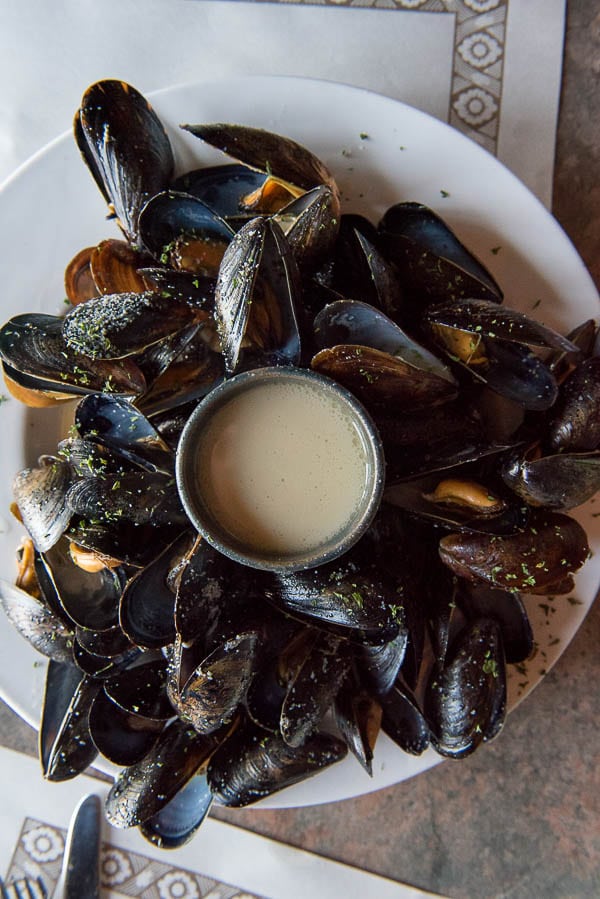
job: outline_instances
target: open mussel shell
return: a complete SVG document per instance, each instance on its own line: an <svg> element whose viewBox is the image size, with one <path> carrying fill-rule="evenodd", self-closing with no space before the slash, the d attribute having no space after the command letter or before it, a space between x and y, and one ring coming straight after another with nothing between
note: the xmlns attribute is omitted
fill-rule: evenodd
<svg viewBox="0 0 600 899"><path fill-rule="evenodd" d="M200 769L175 795L166 805L150 818L140 825L140 831L143 837L159 848L176 849L189 842L207 816L213 800L213 795L208 783L205 769Z"/></svg>
<svg viewBox="0 0 600 899"><path fill-rule="evenodd" d="M532 593L543 592L549 588L558 593L564 578L581 567L588 557L589 549L585 531L576 520L560 513L540 511L531 515L528 528L521 533L504 537L475 534L450 534L441 539L439 549L441 559L455 574L475 582L482 581L504 590Z"/></svg>
<svg viewBox="0 0 600 899"><path fill-rule="evenodd" d="M473 752L481 742L492 740L502 728L506 710L506 676L504 654L500 629L497 622L482 618L469 625L459 634L443 668L434 668L426 691L424 712L431 731L431 743L438 753L450 758L462 758Z"/></svg>
<svg viewBox="0 0 600 899"><path fill-rule="evenodd" d="M415 302L420 309L423 305L449 299L454 301L467 297L480 297L499 303L502 299L502 291L488 270L466 248L443 220L432 210L418 203L409 202L394 205L386 212L378 226L380 250L396 265L408 299Z"/></svg>
<svg viewBox="0 0 600 899"><path fill-rule="evenodd" d="M0 579L0 603L10 622L23 637L39 652L57 662L71 662L74 631L41 600L5 581Z"/></svg>
<svg viewBox="0 0 600 899"><path fill-rule="evenodd" d="M404 751L412 755L421 755L428 747L430 740L430 732L429 727L413 695L399 681L392 688L385 696L380 698L382 713L381 729Z"/></svg>
<svg viewBox="0 0 600 899"><path fill-rule="evenodd" d="M150 751L140 762L123 770L116 779L107 797L105 808L107 818L113 826L123 828L136 826L152 818L165 807L206 762L227 734L200 735L192 727L177 719L166 727Z"/></svg>
<svg viewBox="0 0 600 899"><path fill-rule="evenodd" d="M162 471L171 475L174 467L174 454L155 428L145 416L129 403L116 397L98 394L85 399L76 408L75 425L80 436L107 447L125 459L151 471Z"/></svg>
<svg viewBox="0 0 600 899"><path fill-rule="evenodd" d="M465 298L459 302L445 302L428 308L423 319L433 328L437 326L471 332L479 337L491 340L496 339L545 348L559 349L565 352L579 352L578 347L557 332L518 311L504 306L500 308L496 303L482 299Z"/></svg>
<svg viewBox="0 0 600 899"><path fill-rule="evenodd" d="M89 726L92 739L99 752L108 760L119 766L130 766L142 760L153 747L164 726L164 722L128 712L117 705L108 697L105 691L101 690L94 699L89 714Z"/></svg>
<svg viewBox="0 0 600 899"><path fill-rule="evenodd" d="M446 402L456 396L455 382L430 371L413 366L397 356L363 345L340 344L320 351L311 359L311 369L332 378L355 394L369 409L383 407L397 411L412 411Z"/></svg>
<svg viewBox="0 0 600 899"><path fill-rule="evenodd" d="M75 667L69 664L61 664L51 660L47 672L39 736L39 753L43 776L49 781L61 781L74 778L93 762L97 754L97 750L91 738L89 728L89 710L101 686L85 676Z"/></svg>
<svg viewBox="0 0 600 899"><path fill-rule="evenodd" d="M138 270L147 261L143 255L134 249L125 241L113 239L107 239L100 242L92 251L89 263L91 276L99 294L105 295L127 293L141 293L145 291L146 287L144 279Z"/></svg>
<svg viewBox="0 0 600 899"><path fill-rule="evenodd" d="M600 445L600 356L595 356L582 362L562 384L557 401L553 409L546 439L550 447L556 451L587 452L597 449Z"/></svg>
<svg viewBox="0 0 600 899"><path fill-rule="evenodd" d="M264 174L253 170L241 164L224 164L224 165L204 167L192 170L178 177L173 184L173 190L194 196L200 200L222 219L238 221L244 217L244 198L260 189L265 180ZM255 218L256 212L247 211L246 218Z"/></svg>
<svg viewBox="0 0 600 899"><path fill-rule="evenodd" d="M339 218L339 191L330 170L312 153L304 147L289 138L261 129L242 125L216 123L181 126L187 131L247 166L262 172L300 193L324 184L331 188L335 203L332 209L336 218Z"/></svg>
<svg viewBox="0 0 600 899"><path fill-rule="evenodd" d="M73 479L72 469L69 464L55 457L41 457L37 467L25 469L17 474L13 483L13 494L23 523L38 550L45 551L55 545L67 528L72 514L66 498Z"/></svg>
<svg viewBox="0 0 600 899"><path fill-rule="evenodd" d="M100 294L91 271L91 258L95 251L96 247L86 247L78 252L66 266L64 280L66 297L72 305L84 302Z"/></svg>
<svg viewBox="0 0 600 899"><path fill-rule="evenodd" d="M234 231L223 219L201 200L192 195L170 191L165 191L154 196L144 207L139 220L140 235L144 245L156 261L176 269L186 271L202 277L215 277L225 250L234 235Z"/></svg>
<svg viewBox="0 0 600 899"><path fill-rule="evenodd" d="M464 477L442 478L438 474L421 479L409 480L389 486L384 495L384 501L426 521L449 530L472 531L500 535L507 535L519 532L525 528L528 517L528 508L518 501L507 502L497 493L480 483ZM452 502L451 490L456 497Z"/></svg>
<svg viewBox="0 0 600 899"><path fill-rule="evenodd" d="M28 405L36 405L35 396L29 397L29 392L56 395L59 400L106 390L129 396L139 395L145 388L145 379L136 364L130 360L96 360L68 346L63 335L64 318L38 313L18 315L6 323L0 331L0 356L11 380L25 391L25 395L19 397Z"/></svg>
<svg viewBox="0 0 600 899"><path fill-rule="evenodd" d="M194 403L206 395L224 379L224 366L221 354L213 351L206 343L201 332L197 330L183 348L169 363L145 394L136 400L136 406L146 415L153 416L170 411L189 403Z"/></svg>
<svg viewBox="0 0 600 899"><path fill-rule="evenodd" d="M548 456L530 458L515 456L503 465L502 476L506 484L530 505L554 509L568 510L577 507L591 498L600 488L600 451L575 453L566 451Z"/></svg>
<svg viewBox="0 0 600 899"><path fill-rule="evenodd" d="M327 305L316 317L314 323L315 341L318 348L322 349L342 344L351 344L370 347L396 357L415 369L439 377L455 387L457 382L449 369L438 357L412 339L394 322L380 311L364 302L353 300L340 300Z"/></svg>
<svg viewBox="0 0 600 899"><path fill-rule="evenodd" d="M456 601L467 619L473 621L479 618L488 618L496 621L500 628L507 663L516 664L524 661L532 655L534 648L533 633L523 601L518 593L499 590L482 585L467 584L463 581L461 587L456 593Z"/></svg>
<svg viewBox="0 0 600 899"><path fill-rule="evenodd" d="M101 631L114 627L118 621L118 607L123 585L121 572L107 568L94 572L85 571L74 564L70 555L68 541L63 539L44 553L41 558L47 573L55 589L59 603L70 620L81 627Z"/></svg>
<svg viewBox="0 0 600 899"><path fill-rule="evenodd" d="M301 351L297 307L300 291L298 267L280 226L271 219L257 218L252 220L239 231L224 254L219 273L215 295L215 316L226 367L229 374L234 374L246 367L282 364L295 365L299 364Z"/></svg>
<svg viewBox="0 0 600 899"><path fill-rule="evenodd" d="M75 137L80 150L98 186L117 217L120 225L129 240L135 245L138 240L138 222L140 211L149 198L167 187L172 177L174 161L170 142L163 126L148 102L136 89L122 81L107 79L91 85L85 93L75 119Z"/></svg>
<svg viewBox="0 0 600 899"><path fill-rule="evenodd" d="M146 291L142 293L123 293L104 295L78 305L64 318L62 326L64 339L69 349L78 353L85 354L95 360L117 359L141 352L150 346L182 330L195 322L198 312L185 302L154 291Z"/></svg>
<svg viewBox="0 0 600 899"><path fill-rule="evenodd" d="M243 807L311 776L345 757L347 750L346 746L339 738L321 732L308 737L305 743L297 748L290 747L280 735L267 733L262 729L249 724L238 729L217 751L211 758L208 769L208 780L217 802L230 807Z"/></svg>

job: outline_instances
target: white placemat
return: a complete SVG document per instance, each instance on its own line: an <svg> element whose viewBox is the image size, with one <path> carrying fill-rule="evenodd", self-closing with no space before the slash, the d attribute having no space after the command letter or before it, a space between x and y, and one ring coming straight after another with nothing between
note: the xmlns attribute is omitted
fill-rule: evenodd
<svg viewBox="0 0 600 899"><path fill-rule="evenodd" d="M289 2L266 3L213 0L65 0L53 4L44 0L2 0L0 16L0 180L56 135L69 127L83 91L90 82L106 77L124 78L144 92L173 84L241 73L304 75L358 85L407 102L459 128L506 163L549 207L550 203L564 28L565 0L327 0L315 3Z"/></svg>
<svg viewBox="0 0 600 899"><path fill-rule="evenodd" d="M432 894L291 847L209 818L186 847L176 850L159 850L144 840L136 830L118 830L104 823L100 863L103 899L134 897L138 899L336 899L418 899ZM51 897L58 881L64 852L65 834L72 811L82 796L91 791L106 796L107 785L84 775L58 785L42 781L37 761L6 749L0 749L0 875L10 880L26 876L41 877Z"/></svg>

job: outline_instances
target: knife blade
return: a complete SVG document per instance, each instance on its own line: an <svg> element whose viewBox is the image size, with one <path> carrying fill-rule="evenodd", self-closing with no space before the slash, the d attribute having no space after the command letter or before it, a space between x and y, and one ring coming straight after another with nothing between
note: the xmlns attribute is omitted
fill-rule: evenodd
<svg viewBox="0 0 600 899"><path fill-rule="evenodd" d="M61 878L64 884L64 899L99 899L99 859L101 820L101 799L93 793L83 798L73 813L68 830Z"/></svg>

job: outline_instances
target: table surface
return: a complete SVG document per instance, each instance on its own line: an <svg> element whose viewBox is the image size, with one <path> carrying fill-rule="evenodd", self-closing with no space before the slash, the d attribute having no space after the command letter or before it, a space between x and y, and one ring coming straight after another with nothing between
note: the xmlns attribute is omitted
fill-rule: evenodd
<svg viewBox="0 0 600 899"><path fill-rule="evenodd" d="M321 806L287 810L217 810L217 818L382 875L454 897L579 897L600 895L600 751L594 714L597 709L600 679L600 603L596 602L571 645L535 692L515 710L499 739L465 761L444 763L402 784L356 799ZM553 211L578 250L600 289L600 0L569 0L554 188ZM37 735L0 702L0 744L35 755Z"/></svg>

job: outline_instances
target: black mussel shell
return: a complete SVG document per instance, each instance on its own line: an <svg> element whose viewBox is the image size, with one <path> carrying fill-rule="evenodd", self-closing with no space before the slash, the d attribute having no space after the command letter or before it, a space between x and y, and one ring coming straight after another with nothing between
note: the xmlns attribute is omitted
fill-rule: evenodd
<svg viewBox="0 0 600 899"><path fill-rule="evenodd" d="M140 650L130 645L127 649L116 655L104 657L91 653L76 640L73 647L73 660L75 664L83 673L96 680L102 681L115 675L135 661L140 654Z"/></svg>
<svg viewBox="0 0 600 899"><path fill-rule="evenodd" d="M600 356L595 356L584 361L574 370L561 387L558 399L553 409L546 439L550 447L556 451L587 452L597 449L600 445Z"/></svg>
<svg viewBox="0 0 600 899"><path fill-rule="evenodd" d="M174 358L145 394L136 401L137 406L145 415L153 416L166 413L191 402L195 402L204 397L221 382L224 376L224 364L221 354L213 351L206 343L199 330L179 354Z"/></svg>
<svg viewBox="0 0 600 899"><path fill-rule="evenodd" d="M174 713L167 695L167 662L163 659L158 659L139 664L115 675L105 682L104 691L113 703L125 711L151 720L164 721L172 717Z"/></svg>
<svg viewBox="0 0 600 899"><path fill-rule="evenodd" d="M146 386L142 372L132 360L98 360L68 346L63 334L64 318L40 313L18 315L6 323L0 331L0 355L10 379L28 391L60 394L67 398L73 395L84 395L105 390L124 395L134 396L143 392ZM34 399L26 395L23 401L30 405L36 405Z"/></svg>
<svg viewBox="0 0 600 899"><path fill-rule="evenodd" d="M317 157L305 148L291 139L265 130L242 125L215 123L216 124L183 125L184 129L249 167L267 173L274 179L307 191L324 183L333 190L335 201L335 216L339 219L339 192L331 172Z"/></svg>
<svg viewBox="0 0 600 899"><path fill-rule="evenodd" d="M531 516L529 526L524 532L506 537L490 536L479 534L451 534L442 538L439 549L441 559L454 573L471 581L484 581L503 590L532 593L542 592L549 587L558 592L557 586L568 575L582 566L588 557L589 549L585 531L576 520L560 513L541 511Z"/></svg>
<svg viewBox="0 0 600 899"><path fill-rule="evenodd" d="M118 624L108 629L99 631L77 626L76 630L77 644L89 654L103 659L107 659L120 656L128 650L132 648L132 644L122 631Z"/></svg>
<svg viewBox="0 0 600 899"><path fill-rule="evenodd" d="M23 470L16 475L13 484L13 493L22 521L38 551L46 551L56 544L68 527L72 513L67 501L67 494L72 482L72 470L69 464L55 457L41 457L39 466Z"/></svg>
<svg viewBox="0 0 600 899"><path fill-rule="evenodd" d="M568 451L538 458L513 457L503 466L502 475L506 484L530 505L554 509L568 510L577 507L591 498L600 488L600 452L572 453Z"/></svg>
<svg viewBox="0 0 600 899"><path fill-rule="evenodd" d="M256 669L256 658L259 646L259 637L256 632L250 631L235 636L213 650L202 662L184 684L181 690L178 705L179 712L200 733L208 734L218 731L223 725L231 722L240 704L243 700Z"/></svg>
<svg viewBox="0 0 600 899"><path fill-rule="evenodd" d="M502 291L489 272L466 248L441 218L432 210L418 203L397 203L387 211L378 226L380 249L397 267L408 300L413 301L421 308L426 304L449 300L458 300L468 297L480 297L499 303L502 299Z"/></svg>
<svg viewBox="0 0 600 899"><path fill-rule="evenodd" d="M382 717L381 728L403 751L413 755L420 755L427 749L430 739L429 727L413 695L398 682L385 696L380 698L382 710Z"/></svg>
<svg viewBox="0 0 600 899"><path fill-rule="evenodd" d="M367 346L341 344L318 352L311 361L312 369L337 381L356 395L369 409L380 407L402 412L417 410L427 406L434 406L452 399L456 396L455 382L420 368L416 368L398 357Z"/></svg>
<svg viewBox="0 0 600 899"><path fill-rule="evenodd" d="M173 190L194 196L203 202L217 215L224 219L240 216L244 209L243 201L246 196L261 188L265 179L265 175L240 164L224 164L226 165L198 168L178 177L173 184ZM255 213L248 213L248 217L254 217Z"/></svg>
<svg viewBox="0 0 600 899"><path fill-rule="evenodd" d="M467 298L459 302L445 302L428 308L423 319L431 326L437 326L471 332L482 338L492 341L496 339L539 347L559 349L565 352L579 352L578 347L557 332L518 311L504 306L499 308L497 304L488 300Z"/></svg>
<svg viewBox="0 0 600 899"><path fill-rule="evenodd" d="M51 660L48 667L39 735L39 753L43 776L49 781L61 781L74 778L93 762L98 753L91 739L89 728L89 710L101 686L83 675L76 667L69 664L61 664Z"/></svg>
<svg viewBox="0 0 600 899"><path fill-rule="evenodd" d="M343 644L341 640L329 634L324 633L319 635L291 681L282 707L280 726L283 738L287 744L293 747L300 747L311 734L317 730L325 714L332 704L349 671L351 660L349 646Z"/></svg>
<svg viewBox="0 0 600 899"><path fill-rule="evenodd" d="M388 642L380 645L363 645L355 647L355 665L361 683L372 693L378 697L384 696L391 689L397 678L405 658L409 637L407 628L404 624L395 638ZM404 614L403 607L400 614Z"/></svg>
<svg viewBox="0 0 600 899"><path fill-rule="evenodd" d="M162 849L176 849L189 842L208 814L213 800L205 770L197 773L176 793L174 797L153 816L140 825L140 832L149 842Z"/></svg>
<svg viewBox="0 0 600 899"><path fill-rule="evenodd" d="M506 710L506 676L503 646L499 626L489 619L478 619L461 632L452 648L448 661L441 669L434 668L426 691L425 702L425 716L431 730L431 743L438 753L451 758L462 758L473 752L482 742L490 740L497 735L503 724Z"/></svg>
<svg viewBox="0 0 600 899"><path fill-rule="evenodd" d="M185 527L188 521L171 478L163 473L140 470L119 475L96 478L89 477L79 481L70 487L67 497L68 506L74 514L103 523L125 520L137 525L146 524L171 525L175 527Z"/></svg>
<svg viewBox="0 0 600 899"><path fill-rule="evenodd" d="M326 257L335 241L338 231L338 222L337 213L339 206L337 197L329 186L321 185L293 200L279 211L274 217L284 232L300 270L305 273L315 270Z"/></svg>
<svg viewBox="0 0 600 899"><path fill-rule="evenodd" d="M488 618L497 622L500 628L507 663L516 664L524 661L532 655L534 647L532 628L522 600L518 593L499 590L484 586L467 585L463 584L462 588L456 592L456 600L467 619L471 621L481 618Z"/></svg>
<svg viewBox="0 0 600 899"><path fill-rule="evenodd" d="M139 218L140 236L144 245L158 263L202 277L215 277L224 252L234 235L232 228L206 204L196 197L188 194L167 191L156 195L146 204Z"/></svg>
<svg viewBox="0 0 600 899"><path fill-rule="evenodd" d="M239 231L225 252L219 273L215 295L215 315L227 372L233 375L244 367L280 364L297 365L300 359L300 337L297 308L300 294L300 285L297 264L281 228L271 219L257 218L252 220ZM251 346L243 348L244 340L250 341Z"/></svg>
<svg viewBox="0 0 600 899"><path fill-rule="evenodd" d="M491 389L528 410L535 411L545 411L554 405L558 394L558 386L556 380L547 365L533 352L525 346L500 340L487 342L486 348L489 355L489 365L482 371L474 368L470 369L471 373L478 377Z"/></svg>
<svg viewBox="0 0 600 899"><path fill-rule="evenodd" d="M317 568L280 576L275 575L265 576L263 587L265 597L281 609L299 617L307 623L317 625L339 636L374 644L386 643L398 635L399 625L394 605L396 597L394 584L374 560L358 563L348 554L340 560L322 565Z"/></svg>
<svg viewBox="0 0 600 899"><path fill-rule="evenodd" d="M120 625L131 641L135 645L150 649L158 649L172 643L176 635L174 619L175 601L175 593L168 580L172 568L185 554L189 547L190 537L188 531L181 534L149 564L129 581L122 594L119 612Z"/></svg>
<svg viewBox="0 0 600 899"><path fill-rule="evenodd" d="M375 746L381 724L382 712L380 703L365 690L359 690L356 683L349 677L335 698L334 715L337 726L348 747L368 774L372 776L372 763Z"/></svg>
<svg viewBox="0 0 600 899"><path fill-rule="evenodd" d="M148 754L138 763L123 770L117 778L107 797L105 809L107 819L113 826L123 828L139 825L155 816L185 785L192 778L223 739L223 735L201 735L180 720L176 720L166 727Z"/></svg>
<svg viewBox="0 0 600 899"><path fill-rule="evenodd" d="M154 746L163 727L163 722L145 718L141 716L127 712L113 702L102 689L92 703L89 715L89 723L90 733L96 747L101 754L110 761L119 766L130 766L142 760Z"/></svg>
<svg viewBox="0 0 600 899"><path fill-rule="evenodd" d="M203 313L181 300L151 290L141 293L125 293L105 295L76 306L63 320L63 334L68 350L84 354L95 360L119 359L141 352L150 346L186 328L203 317Z"/></svg>
<svg viewBox="0 0 600 899"><path fill-rule="evenodd" d="M25 639L39 652L57 662L65 663L71 662L74 631L50 609L45 602L9 583L0 579L0 603L10 622Z"/></svg>
<svg viewBox="0 0 600 899"><path fill-rule="evenodd" d="M216 278L200 276L190 272L160 267L146 267L140 269L139 273L143 278L147 288L163 293L189 304L208 313L212 312L216 282Z"/></svg>
<svg viewBox="0 0 600 899"><path fill-rule="evenodd" d="M65 538L41 555L42 562L55 589L59 603L70 620L81 627L104 632L118 623L118 607L123 585L120 571L107 568L94 572L86 571L73 563L69 550L68 542Z"/></svg>
<svg viewBox="0 0 600 899"><path fill-rule="evenodd" d="M148 199L167 187L172 177L174 162L171 146L164 128L147 100L130 85L118 80L102 80L90 86L82 98L81 106L75 118L75 136L80 150L98 186L115 213L123 230L130 241L137 244L139 213Z"/></svg>
<svg viewBox="0 0 600 899"><path fill-rule="evenodd" d="M98 394L85 399L78 405L75 418L75 423L80 436L106 446L124 458L143 468L153 471L157 470L172 474L174 467L174 454L155 428L146 417L128 402L115 397Z"/></svg>
<svg viewBox="0 0 600 899"><path fill-rule="evenodd" d="M317 315L314 322L315 340L319 349L341 345L356 345L370 347L397 358L413 368L426 373L437 376L455 387L456 381L447 366L435 355L412 339L393 321L377 309L366 303L354 300L339 300L328 305ZM371 374L376 379L376 371Z"/></svg>
<svg viewBox="0 0 600 899"><path fill-rule="evenodd" d="M311 776L345 757L347 750L345 744L334 736L324 733L313 734L300 748L290 747L281 736L266 733L260 728L247 726L235 732L217 751L210 760L208 771L208 780L217 802L230 807L243 807Z"/></svg>

